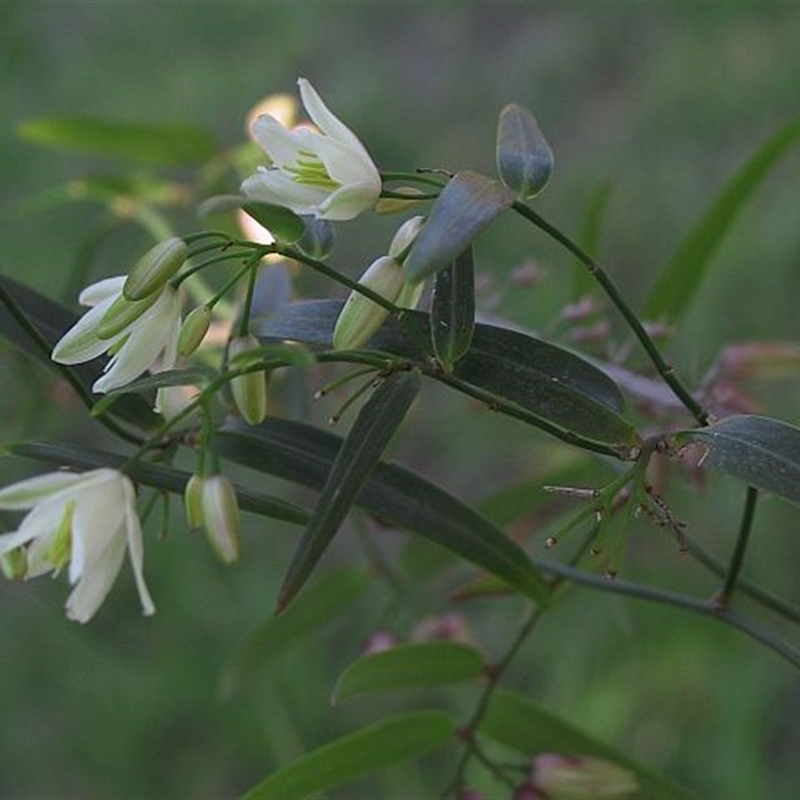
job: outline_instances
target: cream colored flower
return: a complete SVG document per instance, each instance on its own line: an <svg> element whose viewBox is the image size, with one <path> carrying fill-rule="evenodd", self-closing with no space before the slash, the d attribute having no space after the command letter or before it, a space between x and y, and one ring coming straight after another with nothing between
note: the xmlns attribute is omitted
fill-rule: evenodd
<svg viewBox="0 0 800 800"><path fill-rule="evenodd" d="M51 572L58 573L67 566L69 579L74 588L66 603L67 617L85 623L94 615L107 595L121 567L127 549L144 614L154 614L155 607L143 578L143 546L141 529L135 506L135 493L131 481L120 472L106 467L81 474L54 472L19 482L0 490L0 510L30 510L16 531L0 536L0 555L12 552L25 552L25 579Z"/></svg>
<svg viewBox="0 0 800 800"><path fill-rule="evenodd" d="M126 276L118 276L103 280L86 288L79 297L79 303L91 307L54 347L52 360L65 364L74 364L89 361L106 352L112 354L103 376L94 383L93 390L98 393L104 393L128 384L147 370L158 371L174 368L177 358L177 349L181 326L181 302L177 292L168 284L151 296L139 301L128 301L122 294Z"/></svg>
<svg viewBox="0 0 800 800"><path fill-rule="evenodd" d="M271 115L260 115L251 126L251 135L273 163L268 167L260 167L258 172L243 181L242 190L250 199L286 207L298 214L333 220L352 219L364 210L374 207L380 195L382 185L380 175L365 148L353 132L332 114L309 82L301 77L298 82L302 102L319 131L304 126L289 130Z"/></svg>

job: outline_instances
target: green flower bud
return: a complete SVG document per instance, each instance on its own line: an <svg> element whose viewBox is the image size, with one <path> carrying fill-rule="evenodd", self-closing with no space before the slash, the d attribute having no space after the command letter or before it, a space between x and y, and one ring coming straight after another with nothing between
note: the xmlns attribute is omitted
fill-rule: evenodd
<svg viewBox="0 0 800 800"><path fill-rule="evenodd" d="M534 786L552 800L610 800L614 798L621 798L638 790L638 783L633 773L609 761L589 756L570 756L543 752L534 759L532 776Z"/></svg>
<svg viewBox="0 0 800 800"><path fill-rule="evenodd" d="M205 479L199 475L193 474L187 483L184 492L185 511L189 528L193 530L198 529L203 526L203 522L202 499Z"/></svg>
<svg viewBox="0 0 800 800"><path fill-rule="evenodd" d="M201 493L201 509L203 521L209 542L217 555L225 564L235 562L239 557L239 511L237 499L233 485L227 478L218 474L204 480Z"/></svg>
<svg viewBox="0 0 800 800"><path fill-rule="evenodd" d="M212 318L212 310L204 305L195 308L185 318L180 331L178 343L178 352L180 356L187 357L194 353L200 345L209 329Z"/></svg>
<svg viewBox="0 0 800 800"><path fill-rule="evenodd" d="M422 296L425 286L425 280L416 283L404 282L402 288L395 301L395 305L401 308L413 310L417 307Z"/></svg>
<svg viewBox="0 0 800 800"><path fill-rule="evenodd" d="M335 349L356 349L365 344L380 327L391 312L354 290L348 298L338 318L333 335L333 345ZM385 256L376 260L366 271L358 283L394 303L400 293L404 282L403 267L393 258Z"/></svg>
<svg viewBox="0 0 800 800"><path fill-rule="evenodd" d="M158 291L180 268L186 260L188 248L185 242L177 237L172 237L157 244L149 250L141 257L133 268L124 285L123 292L124 297L132 301L141 300Z"/></svg>
<svg viewBox="0 0 800 800"><path fill-rule="evenodd" d="M402 262L421 229L425 219L423 216L414 216L405 221L398 229L393 238L389 248L388 255L393 258L402 263Z"/></svg>
<svg viewBox="0 0 800 800"><path fill-rule="evenodd" d="M162 292L156 292L141 300L135 301L128 300L121 294L108 309L100 321L95 332L98 339L109 339L114 337L142 316L159 298Z"/></svg>
<svg viewBox="0 0 800 800"><path fill-rule="evenodd" d="M251 425L257 425L265 419L267 411L267 388L265 372L261 370L247 373L234 378L229 382L235 406L245 421ZM232 339L229 345L228 357L230 363L236 358L260 347L258 340L252 334Z"/></svg>

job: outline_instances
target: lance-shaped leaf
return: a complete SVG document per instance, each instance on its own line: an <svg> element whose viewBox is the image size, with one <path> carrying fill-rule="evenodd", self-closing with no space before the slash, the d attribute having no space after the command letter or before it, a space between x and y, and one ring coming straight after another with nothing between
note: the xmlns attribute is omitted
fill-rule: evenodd
<svg viewBox="0 0 800 800"><path fill-rule="evenodd" d="M362 408L333 463L304 535L296 549L279 594L278 610L282 611L304 584L337 531L375 467L384 450L402 422L420 387L420 378L416 372L392 373L382 382Z"/></svg>
<svg viewBox="0 0 800 800"><path fill-rule="evenodd" d="M522 200L532 197L541 191L548 181L553 169L554 159L552 151L532 114L525 108L516 104L509 104L501 111L498 121L496 149L496 157L498 173L504 184L516 192Z"/></svg>
<svg viewBox="0 0 800 800"><path fill-rule="evenodd" d="M493 409L537 426L570 443L623 458L631 458L641 444L635 429L619 415L625 403L618 387L606 374L571 352L515 331L488 325L477 324L469 350L449 374L431 368L428 356L419 346L428 340L429 315L418 312L405 311L401 320L390 318L366 345L414 361L424 374L484 402ZM331 333L341 306L339 301L312 301L292 304L254 325L254 333L268 340L294 340L321 348L331 348Z"/></svg>
<svg viewBox="0 0 800 800"><path fill-rule="evenodd" d="M419 476L394 464L378 463L356 499L356 505L388 523L418 533L479 567L501 578L514 588L544 605L548 600L550 588L534 567L523 549L471 509L443 490ZM269 417L257 429L231 422L215 433L215 445L220 455L248 467L320 490L324 485L341 446L341 438L308 425Z"/></svg>
<svg viewBox="0 0 800 800"><path fill-rule="evenodd" d="M468 246L456 259L454 263L436 274L431 304L430 321L431 339L435 356L446 372L452 372L453 366L467 351L473 336L475 325L475 302L474 269L472 247Z"/></svg>
<svg viewBox="0 0 800 800"><path fill-rule="evenodd" d="M783 497L800 505L800 429L779 420L753 415L731 416L711 426L676 433L674 439L678 445L696 444L701 446L700 463L742 480L754 487Z"/></svg>
<svg viewBox="0 0 800 800"><path fill-rule="evenodd" d="M417 711L387 718L299 757L245 793L241 800L299 800L426 753L444 746L455 735L455 725L448 715L440 711Z"/></svg>
<svg viewBox="0 0 800 800"><path fill-rule="evenodd" d="M364 597L372 583L362 571L352 567L346 567L329 573L323 576L298 597L285 613L279 616L272 616L255 631L224 671L220 684L220 693L228 698L248 674L261 671L294 646L307 643L309 637L352 609L355 603Z"/></svg>
<svg viewBox="0 0 800 800"><path fill-rule="evenodd" d="M501 688L493 694L479 729L480 733L527 756L532 756L542 753L552 753L570 756L591 756L607 760L627 769L635 775L639 789L631 797L649 800L690 800L690 796L685 790L654 774L620 751L586 734L537 705L522 695Z"/></svg>
<svg viewBox="0 0 800 800"><path fill-rule="evenodd" d="M470 645L449 641L434 641L396 646L360 659L348 666L340 677L334 692L334 701L367 692L378 690L413 688L428 688L477 678L481 676L484 667L482 655Z"/></svg>
<svg viewBox="0 0 800 800"><path fill-rule="evenodd" d="M304 234L306 229L302 219L287 208L266 203L249 200L242 198L241 208L250 216L265 228L279 241L286 243L293 243L299 240Z"/></svg>
<svg viewBox="0 0 800 800"><path fill-rule="evenodd" d="M747 201L765 177L800 135L800 119L796 118L767 140L730 179L663 269L645 305L644 314L649 319L665 318L678 321L688 309L708 271L715 252Z"/></svg>
<svg viewBox="0 0 800 800"><path fill-rule="evenodd" d="M31 143L58 149L75 150L101 156L121 157L158 165L166 165L196 163L213 157L218 151L212 135L202 127L186 124L150 124L128 123L89 118L52 117L23 121L17 129L20 136Z"/></svg>
<svg viewBox="0 0 800 800"><path fill-rule="evenodd" d="M3 447L4 451L19 456L84 470L105 467L117 469L124 468L124 472L137 483L183 496L186 485L193 474L171 467L137 460L131 461L128 457L105 451L57 442L40 441L13 444ZM310 516L305 510L279 499L235 485L235 489L240 508L271 518L295 524L305 524Z"/></svg>
<svg viewBox="0 0 800 800"><path fill-rule="evenodd" d="M66 308L36 291L5 276L0 276L0 335L25 352L59 374L70 373L77 383L86 402L92 402L92 385L102 374L107 357L100 357L87 363L68 367L54 363L50 356L53 347L63 334L75 324L77 317ZM113 416L147 430L159 425L162 419L152 411L152 402L140 396L131 394L119 399L113 410ZM37 333L38 341L34 340L26 329L20 324L15 315L17 311L23 314L29 324Z"/></svg>
<svg viewBox="0 0 800 800"><path fill-rule="evenodd" d="M450 265L471 243L475 236L496 217L512 205L515 199L514 193L498 182L472 172L463 172L457 174L445 187L433 205L429 217L415 241L404 263L407 279L414 284Z"/></svg>

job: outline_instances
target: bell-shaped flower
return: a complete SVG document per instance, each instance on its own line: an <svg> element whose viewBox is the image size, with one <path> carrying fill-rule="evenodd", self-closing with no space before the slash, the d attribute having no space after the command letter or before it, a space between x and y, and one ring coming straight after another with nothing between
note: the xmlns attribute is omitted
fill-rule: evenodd
<svg viewBox="0 0 800 800"><path fill-rule="evenodd" d="M80 474L55 472L24 480L0 490L0 510L29 510L16 531L0 535L0 555L16 552L25 554L24 578L29 578L52 572L56 574L68 567L69 581L74 587L66 603L67 616L74 621L87 622L96 612L108 593L121 567L126 549L129 555L143 611L147 615L154 613L155 608L143 577L143 550L142 533L135 505L135 493L131 481L121 473L107 467Z"/></svg>
<svg viewBox="0 0 800 800"><path fill-rule="evenodd" d="M286 207L298 214L331 220L349 220L377 203L382 189L381 177L369 154L355 134L330 111L309 82L301 78L298 82L301 98L308 114L318 130L303 126L289 130L271 115L260 115L251 126L251 135L273 163L268 167L260 167L258 172L244 180L241 189L250 199Z"/></svg>
<svg viewBox="0 0 800 800"><path fill-rule="evenodd" d="M108 352L111 357L105 368L104 375L95 382L92 388L96 393L104 393L128 384L147 370L160 371L173 368L177 359L177 349L181 326L181 303L178 293L168 283L159 291L142 300L130 301L122 295L127 276L118 276L103 280L84 289L79 298L80 304L91 307L55 346L52 355L54 361L65 364L83 363Z"/></svg>

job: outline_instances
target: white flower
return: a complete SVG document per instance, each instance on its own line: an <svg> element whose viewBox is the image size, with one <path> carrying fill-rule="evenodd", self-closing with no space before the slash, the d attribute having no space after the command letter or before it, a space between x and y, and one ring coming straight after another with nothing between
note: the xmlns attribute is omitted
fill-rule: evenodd
<svg viewBox="0 0 800 800"><path fill-rule="evenodd" d="M103 468L81 474L54 472L19 482L0 490L0 509L30 510L17 530L0 536L0 556L26 546L26 579L50 572L58 573L69 564L69 581L75 587L66 602L67 616L73 620L86 623L95 613L107 595L121 567L127 548L144 614L153 614L155 608L143 577L143 546L141 529L135 506L135 493L131 481L117 470Z"/></svg>
<svg viewBox="0 0 800 800"><path fill-rule="evenodd" d="M296 213L331 220L349 220L377 203L381 190L381 177L367 151L353 132L332 114L309 82L301 77L298 83L303 104L319 132L304 126L290 131L271 115L260 115L251 126L251 135L272 161L271 167L260 167L258 173L247 178L242 185L242 191L251 199L287 207Z"/></svg>
<svg viewBox="0 0 800 800"><path fill-rule="evenodd" d="M103 374L92 387L96 393L104 393L128 384L147 370L158 371L174 368L177 358L177 348L181 325L181 303L177 292L167 284L158 292L142 300L130 301L125 299L122 292L127 276L119 276L103 280L84 289L78 301L91 309L57 342L52 354L53 360L67 365L90 361L105 352L112 354Z"/></svg>

